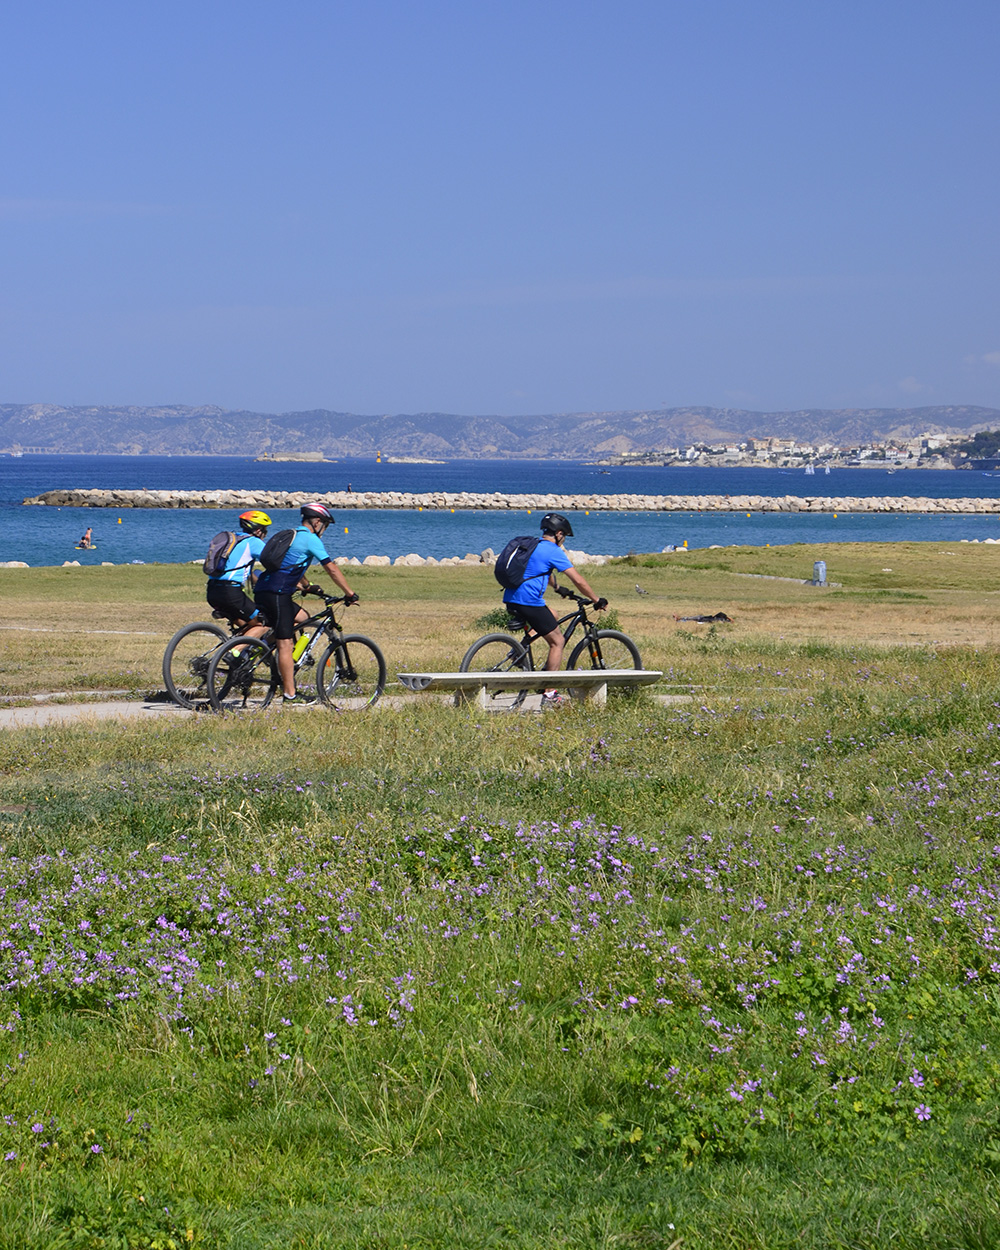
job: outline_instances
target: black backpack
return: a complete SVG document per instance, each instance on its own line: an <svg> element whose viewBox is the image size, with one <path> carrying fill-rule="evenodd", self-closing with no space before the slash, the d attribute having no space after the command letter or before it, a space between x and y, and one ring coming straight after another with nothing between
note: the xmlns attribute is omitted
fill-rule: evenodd
<svg viewBox="0 0 1000 1250"><path fill-rule="evenodd" d="M246 536L229 531L220 531L211 540L203 564L203 572L210 577L217 577L225 572L228 559L237 543Z"/></svg>
<svg viewBox="0 0 1000 1250"><path fill-rule="evenodd" d="M521 586L525 578L525 571L529 558L541 540L535 536L520 536L512 539L505 547L497 558L494 568L494 577L504 589L514 590Z"/></svg>
<svg viewBox="0 0 1000 1250"><path fill-rule="evenodd" d="M273 572L278 570L295 536L296 529L283 529L270 536L257 560L267 572Z"/></svg>

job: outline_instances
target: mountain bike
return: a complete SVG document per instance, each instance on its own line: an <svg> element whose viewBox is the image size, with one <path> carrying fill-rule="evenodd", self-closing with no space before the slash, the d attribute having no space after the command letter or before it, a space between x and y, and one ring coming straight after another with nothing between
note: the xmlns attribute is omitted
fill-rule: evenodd
<svg viewBox="0 0 1000 1250"><path fill-rule="evenodd" d="M638 647L628 636L618 630L600 630L587 614L592 601L563 587L555 587L559 596L576 601L576 609L556 621L559 627L567 626L563 631L567 645L579 626L582 630L582 637L569 654L565 669L587 668L596 669L639 669L643 667ZM532 649L539 636L512 619L512 625L523 629L523 636L519 639L501 632L487 634L475 642L464 655L459 667L460 672L486 672L533 671L537 669ZM487 694L494 709L516 708L524 701L527 691L494 691Z"/></svg>
<svg viewBox="0 0 1000 1250"><path fill-rule="evenodd" d="M228 619L222 613L215 611L212 621L193 622L179 629L167 644L162 661L162 674L165 686L171 698L182 707L190 710L208 702L207 677L210 660L222 643L241 633L242 628L230 622L228 631L216 622Z"/></svg>
<svg viewBox="0 0 1000 1250"><path fill-rule="evenodd" d="M316 688L320 703L336 711L361 710L374 704L384 691L387 670L383 655L374 641L360 634L344 635L334 613L334 605L346 602L346 596L335 597L312 591L324 600L325 607L297 627L293 653L296 678L306 669L316 666ZM209 701L215 711L262 710L270 704L281 685L274 640L266 635L262 638L233 637L213 653L208 666L207 683Z"/></svg>

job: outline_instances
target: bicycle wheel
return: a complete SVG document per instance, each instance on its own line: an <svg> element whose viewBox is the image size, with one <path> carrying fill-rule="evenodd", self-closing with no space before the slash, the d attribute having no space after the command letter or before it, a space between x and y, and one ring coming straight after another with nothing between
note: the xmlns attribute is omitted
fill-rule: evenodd
<svg viewBox="0 0 1000 1250"><path fill-rule="evenodd" d="M595 637L584 637L573 650L567 663L567 670L588 667L594 669L639 669L643 667L639 651L634 642L625 634L615 630L598 630Z"/></svg>
<svg viewBox="0 0 1000 1250"><path fill-rule="evenodd" d="M530 671L532 667L530 653L518 640L508 634L494 633L481 638L468 649L459 666L459 672L495 672ZM493 710L514 710L522 704L528 691L511 691L487 690L488 707Z"/></svg>
<svg viewBox="0 0 1000 1250"><path fill-rule="evenodd" d="M361 635L347 635L333 640L319 661L317 672L317 692L322 703L335 711L362 710L373 705L383 692L386 681L386 663L378 646L370 639Z"/></svg>
<svg viewBox="0 0 1000 1250"><path fill-rule="evenodd" d="M280 684L275 654L270 643L263 639L238 636L231 639L216 651L209 664L207 682L209 700L215 711L262 710L270 704Z"/></svg>
<svg viewBox="0 0 1000 1250"><path fill-rule="evenodd" d="M194 622L177 631L167 644L162 661L162 674L165 686L171 698L182 707L191 709L207 700L207 675L211 655L229 636L226 630L214 622Z"/></svg>

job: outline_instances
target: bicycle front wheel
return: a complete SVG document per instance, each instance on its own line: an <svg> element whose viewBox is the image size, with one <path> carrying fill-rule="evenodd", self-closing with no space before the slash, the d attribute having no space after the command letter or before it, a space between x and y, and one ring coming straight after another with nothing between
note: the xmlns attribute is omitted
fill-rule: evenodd
<svg viewBox="0 0 1000 1250"><path fill-rule="evenodd" d="M643 669L642 661L636 644L624 633L611 630L599 630L593 635L583 638L573 650L567 663L567 669L585 668L598 669Z"/></svg>
<svg viewBox="0 0 1000 1250"><path fill-rule="evenodd" d="M495 672L530 671L532 667L530 653L516 638L502 633L492 633L481 638L468 649L460 664L459 672ZM488 707L493 710L514 710L524 702L527 691L487 691Z"/></svg>
<svg viewBox="0 0 1000 1250"><path fill-rule="evenodd" d="M270 704L279 686L279 677L275 654L271 644L262 639L237 636L218 649L212 657L209 665L207 683L210 702L215 711L251 711L262 710Z"/></svg>
<svg viewBox="0 0 1000 1250"><path fill-rule="evenodd" d="M377 644L369 638L359 635L347 635L333 640L319 661L317 675L317 692L322 703L335 711L362 710L372 706L384 691L386 680L386 662Z"/></svg>
<svg viewBox="0 0 1000 1250"><path fill-rule="evenodd" d="M229 636L224 628L212 622L194 622L180 629L168 642L162 661L162 675L166 689L172 699L182 707L189 709L207 701L207 673L212 654Z"/></svg>

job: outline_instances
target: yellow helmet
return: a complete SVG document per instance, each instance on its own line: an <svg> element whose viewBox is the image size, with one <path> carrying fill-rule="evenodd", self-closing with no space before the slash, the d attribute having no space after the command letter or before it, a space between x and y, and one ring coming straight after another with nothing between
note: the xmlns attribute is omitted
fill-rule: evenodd
<svg viewBox="0 0 1000 1250"><path fill-rule="evenodd" d="M262 529L267 529L272 523L270 516L264 512L259 510L250 510L240 515L239 519L241 527L246 533L254 533L254 531Z"/></svg>

